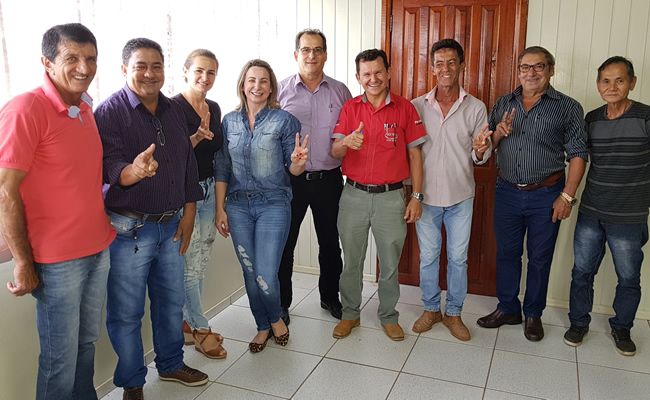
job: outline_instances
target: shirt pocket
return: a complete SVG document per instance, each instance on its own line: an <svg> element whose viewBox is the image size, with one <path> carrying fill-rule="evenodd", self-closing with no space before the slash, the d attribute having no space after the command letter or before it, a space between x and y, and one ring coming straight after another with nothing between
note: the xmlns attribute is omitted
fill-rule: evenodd
<svg viewBox="0 0 650 400"><path fill-rule="evenodd" d="M378 146L385 151L392 151L402 146L402 143L404 143L405 137L405 132L403 128L399 126L395 123L385 123L381 132L377 139L378 141Z"/></svg>
<svg viewBox="0 0 650 400"><path fill-rule="evenodd" d="M257 142L257 146L261 149L267 151L273 151L279 147L277 146L281 146L280 139L280 135L272 132L263 132L259 137Z"/></svg>
<svg viewBox="0 0 650 400"><path fill-rule="evenodd" d="M236 149L240 142L243 135L243 133L241 132L233 132L229 133L227 138L228 140L228 149L232 151L232 150Z"/></svg>

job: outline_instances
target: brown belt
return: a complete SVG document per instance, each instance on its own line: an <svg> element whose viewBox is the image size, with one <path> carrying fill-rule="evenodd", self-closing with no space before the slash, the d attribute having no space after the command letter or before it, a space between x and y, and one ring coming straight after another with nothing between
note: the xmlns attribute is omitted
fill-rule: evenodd
<svg viewBox="0 0 650 400"><path fill-rule="evenodd" d="M505 179L500 177L502 181L515 188L522 191L531 191L536 190L543 187L549 187L553 186L559 182L563 178L564 174L564 170L560 170L550 175L542 181L537 183L529 184L518 184L510 182Z"/></svg>

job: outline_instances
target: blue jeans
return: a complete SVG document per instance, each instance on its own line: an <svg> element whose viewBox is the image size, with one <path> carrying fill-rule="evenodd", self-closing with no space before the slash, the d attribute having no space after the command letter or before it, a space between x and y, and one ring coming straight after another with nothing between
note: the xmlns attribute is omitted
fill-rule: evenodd
<svg viewBox="0 0 650 400"><path fill-rule="evenodd" d="M144 353L141 334L141 321L144 315L145 297L148 288L156 366L159 372L171 372L183 367L183 356L182 309L185 297L183 280L185 259L179 253L181 240L173 242L173 237L178 226L179 216L166 223L145 222L109 212L112 224L117 232L117 236L111 247L111 268L108 279L107 314L107 327L110 340L118 357L118 361L114 375L114 384L119 387L140 387L144 386L147 369L144 363Z"/></svg>
<svg viewBox="0 0 650 400"><path fill-rule="evenodd" d="M108 249L97 254L64 262L47 264L34 264L41 284L32 294L37 301L36 308L37 325L41 349L36 390L36 399L98 399L93 383L95 344L99 336L103 305L106 293L106 283L109 271L109 253Z"/></svg>
<svg viewBox="0 0 650 400"><path fill-rule="evenodd" d="M523 312L526 317L541 317L546 304L549 274L560 222L552 223L553 203L560 194L564 186L564 178L551 187L544 187L531 191L522 191L498 178L496 186L494 222L497 252L497 296L499 300L498 308L507 314L521 314L521 304L518 298L520 287L524 235L527 237L527 255L528 259L526 285L526 292L524 298Z"/></svg>
<svg viewBox="0 0 650 400"><path fill-rule="evenodd" d="M447 275L446 314L450 316L460 316L467 291L467 254L471 230L473 207L473 197L448 207L439 207L422 204L422 218L416 222L417 237L420 250L420 285L422 292L422 300L426 311L440 311L439 263L442 241L441 228L444 223L446 233L447 267Z"/></svg>
<svg viewBox="0 0 650 400"><path fill-rule="evenodd" d="M597 218L579 213L574 235L574 263L570 293L570 305L569 318L573 326L587 327L591 320L590 314L593 304L593 282L605 253L605 243L609 246L618 280L613 306L616 315L608 320L612 329L631 329L641 297L640 276L641 266L644 258L642 247L648 240L648 228L647 223L632 224L616 224L605 222Z"/></svg>
<svg viewBox="0 0 650 400"><path fill-rule="evenodd" d="M259 331L270 329L272 323L279 321L281 312L278 272L280 261L289 230L291 214L290 199L285 191L278 190L270 192L238 192L228 195L226 203L226 211L233 243L236 255L242 267L245 286L249 300L250 308Z"/></svg>
<svg viewBox="0 0 650 400"><path fill-rule="evenodd" d="M215 223L215 188L214 177L199 182L204 191L204 200L196 202L196 215L192 237L188 250L185 255L185 304L183 308L183 317L193 329L209 328L209 322L203 314L201 300L204 274L209 262L212 245L215 239L216 228Z"/></svg>

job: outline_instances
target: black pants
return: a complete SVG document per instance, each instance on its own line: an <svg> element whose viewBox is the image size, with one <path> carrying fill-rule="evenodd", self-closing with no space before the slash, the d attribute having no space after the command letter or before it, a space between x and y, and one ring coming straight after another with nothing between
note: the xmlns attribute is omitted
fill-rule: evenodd
<svg viewBox="0 0 650 400"><path fill-rule="evenodd" d="M336 168L319 174L310 173L311 180L306 180L306 172L297 177L291 175L293 198L291 203L292 213L290 230L283 254L278 274L281 293L281 304L283 308L289 308L292 301L292 284L291 280L294 261L294 252L298 237L300 228L308 207L311 207L316 232L319 246L319 253L318 258L320 267L319 290L322 301L338 300L339 280L343 265L337 227L337 221L339 202L343 187L343 181L340 169Z"/></svg>

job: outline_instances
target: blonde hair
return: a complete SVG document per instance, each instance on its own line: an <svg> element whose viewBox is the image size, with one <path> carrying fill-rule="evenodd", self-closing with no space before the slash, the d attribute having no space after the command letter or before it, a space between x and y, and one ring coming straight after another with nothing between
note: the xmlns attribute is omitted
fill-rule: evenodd
<svg viewBox="0 0 650 400"><path fill-rule="evenodd" d="M266 69L269 75L271 87L271 92L267 100L266 106L269 108L280 108L280 104L277 100L278 85L276 77L270 65L266 61L259 59L254 59L247 62L243 67L240 74L237 85L237 94L241 103L236 108L236 110L247 110L247 101L243 89L245 81L246 75L249 69L253 67L260 67Z"/></svg>

